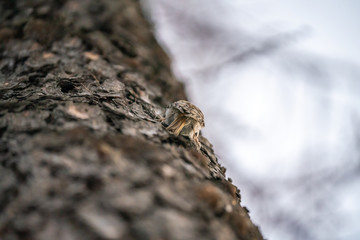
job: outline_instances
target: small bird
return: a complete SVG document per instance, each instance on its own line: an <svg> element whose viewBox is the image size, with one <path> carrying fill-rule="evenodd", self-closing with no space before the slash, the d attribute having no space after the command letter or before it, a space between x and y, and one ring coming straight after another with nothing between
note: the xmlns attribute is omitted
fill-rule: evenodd
<svg viewBox="0 0 360 240"><path fill-rule="evenodd" d="M180 135L186 136L193 141L197 149L200 150L201 146L198 138L200 130L205 126L204 116L200 109L186 100L180 100L170 104L166 108L164 122L168 126L165 128L176 136Z"/></svg>

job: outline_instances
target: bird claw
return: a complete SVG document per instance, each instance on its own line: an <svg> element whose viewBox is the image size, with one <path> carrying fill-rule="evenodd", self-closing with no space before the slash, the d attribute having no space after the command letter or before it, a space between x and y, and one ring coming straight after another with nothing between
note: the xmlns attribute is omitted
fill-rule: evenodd
<svg viewBox="0 0 360 240"><path fill-rule="evenodd" d="M159 117L155 119L161 123L161 124L165 124L165 122L166 118L164 117Z"/></svg>

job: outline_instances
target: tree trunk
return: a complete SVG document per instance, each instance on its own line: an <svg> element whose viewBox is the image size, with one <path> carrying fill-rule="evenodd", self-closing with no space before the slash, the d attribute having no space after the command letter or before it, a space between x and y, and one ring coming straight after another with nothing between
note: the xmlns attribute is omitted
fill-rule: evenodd
<svg viewBox="0 0 360 240"><path fill-rule="evenodd" d="M225 168L220 166L211 145L204 137L199 137L203 147L199 153L183 138L175 137L166 131L160 121L164 106L173 101L186 98L182 84L177 81L171 72L169 59L154 39L150 26L141 13L139 2L134 0L19 0L1 2L0 11L0 138L0 239L187 239L262 239L260 232L252 223L245 208L241 207L239 191L225 176Z"/></svg>

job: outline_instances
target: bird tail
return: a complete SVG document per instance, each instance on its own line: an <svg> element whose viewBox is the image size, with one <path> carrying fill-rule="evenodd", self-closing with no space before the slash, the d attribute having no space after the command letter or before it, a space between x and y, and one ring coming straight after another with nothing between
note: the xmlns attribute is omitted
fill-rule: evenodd
<svg viewBox="0 0 360 240"><path fill-rule="evenodd" d="M178 136L186 124L187 120L188 119L184 116L178 116L166 129L172 132L176 136Z"/></svg>

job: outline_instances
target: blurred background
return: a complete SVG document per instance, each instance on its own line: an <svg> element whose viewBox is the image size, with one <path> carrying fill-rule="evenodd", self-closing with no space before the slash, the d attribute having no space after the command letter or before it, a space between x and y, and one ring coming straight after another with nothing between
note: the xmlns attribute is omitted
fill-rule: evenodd
<svg viewBox="0 0 360 240"><path fill-rule="evenodd" d="M156 0L143 0L144 7L154 23L157 37L172 58L174 71L179 79L185 83L190 100L202 109L206 118L206 126L202 134L212 142L221 162L227 169L227 174L241 190L242 204L248 207L252 220L259 225L265 239L327 239L341 239L354 240L360 239L360 134L359 130L360 118L360 2L348 0L320 0L316 1L286 0L269 1L261 0L236 1L230 0L186 0L178 1Z"/></svg>

